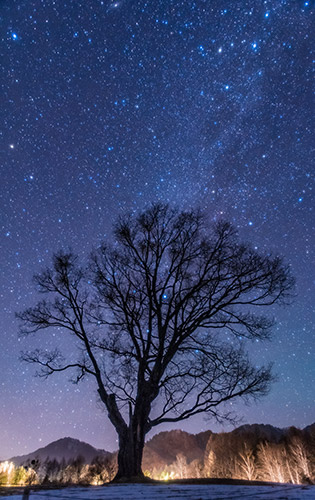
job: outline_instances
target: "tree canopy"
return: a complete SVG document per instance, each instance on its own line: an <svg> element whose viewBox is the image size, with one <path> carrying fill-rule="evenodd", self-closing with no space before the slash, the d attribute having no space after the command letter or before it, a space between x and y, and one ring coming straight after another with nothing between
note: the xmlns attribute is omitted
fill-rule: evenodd
<svg viewBox="0 0 315 500"><path fill-rule="evenodd" d="M270 367L254 367L238 338L264 340L270 337L273 321L260 312L266 306L288 302L294 283L290 271L281 258L260 254L248 244L240 243L233 227L226 222L209 225L199 210L182 211L159 203L136 215L128 215L119 220L114 229L114 244L104 243L92 253L86 266L82 266L74 253L61 251L54 255L52 267L35 276L36 286L48 297L18 315L22 322L22 331L27 334L45 329L59 328L73 336L78 346L77 356L67 360L58 346L50 353L39 349L23 354L24 360L40 365L38 374L45 377L54 373L73 369L76 383L87 375L95 380L99 395L119 436L118 473L116 478L141 475L142 452L146 433L161 423L181 421L199 413L207 413L218 419L230 418L224 403L239 398L259 397L267 392L272 378Z"/></svg>

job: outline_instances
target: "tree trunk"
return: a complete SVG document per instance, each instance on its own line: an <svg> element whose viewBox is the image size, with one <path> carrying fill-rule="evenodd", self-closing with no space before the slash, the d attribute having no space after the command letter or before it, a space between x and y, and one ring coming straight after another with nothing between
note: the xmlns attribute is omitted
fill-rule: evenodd
<svg viewBox="0 0 315 500"><path fill-rule="evenodd" d="M144 433L136 429L129 427L126 432L119 435L118 467L117 473L113 481L120 481L124 480L129 481L135 479L140 479L144 477L141 466L144 446Z"/></svg>
<svg viewBox="0 0 315 500"><path fill-rule="evenodd" d="M131 403L129 407L129 427L124 423L115 426L119 437L118 466L118 471L113 481L125 482L131 482L144 479L144 475L141 468L145 440L145 436L151 427L148 424L148 418L151 408L152 394L143 393L138 398L132 413Z"/></svg>

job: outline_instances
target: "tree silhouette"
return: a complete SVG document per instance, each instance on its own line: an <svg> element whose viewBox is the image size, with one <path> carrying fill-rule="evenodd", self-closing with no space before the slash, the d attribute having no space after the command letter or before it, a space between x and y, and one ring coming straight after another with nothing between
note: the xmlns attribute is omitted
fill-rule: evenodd
<svg viewBox="0 0 315 500"><path fill-rule="evenodd" d="M234 229L227 223L214 224L210 229L200 211L180 211L161 204L155 204L137 216L131 214L119 220L114 230L115 242L111 245L104 244L93 253L86 268L81 267L77 257L71 253L59 252L54 256L52 268L34 276L39 291L51 297L17 315L22 321L22 332L27 333L56 328L72 335L77 342L78 356L66 360L58 347L50 353L39 349L23 354L23 360L40 365L39 375L46 377L54 373L76 368L75 383L87 376L94 378L100 398L119 436L118 469L116 479L142 476L141 464L145 435L153 428L162 423L182 421L200 413L207 413L217 419L232 418L224 404L237 398L259 397L267 392L272 378L270 367L253 367L242 345L245 339L263 340L269 337L273 321L255 312L265 306L286 302L293 285L293 280L288 269L279 258L259 254L248 245L239 243Z"/></svg>

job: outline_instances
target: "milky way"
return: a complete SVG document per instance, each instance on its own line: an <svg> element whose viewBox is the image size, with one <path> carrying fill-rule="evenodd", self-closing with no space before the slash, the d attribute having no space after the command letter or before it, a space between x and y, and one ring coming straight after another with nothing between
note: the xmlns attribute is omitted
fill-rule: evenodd
<svg viewBox="0 0 315 500"><path fill-rule="evenodd" d="M237 412L247 422L262 422L284 427L289 425L304 426L314 421L314 320L315 314L314 247L314 133L311 129L313 112L311 81L313 2L281 0L274 1L162 0L78 1L3 0L0 5L2 21L2 116L4 120L1 135L1 292L2 316L0 364L0 385L1 459L29 451L65 435L79 438L99 447L112 449L116 446L115 435L88 381L74 387L62 376L43 381L33 377L35 369L18 361L20 350L37 346L37 339L18 339L15 313L36 301L31 276L49 263L53 251L70 246L83 255L110 234L112 224L121 213L143 209L152 201L170 202L184 207L201 206L211 220L225 218L233 222L243 237L261 250L284 254L297 279L297 295L291 308L273 310L277 320L273 342L249 347L257 364L273 361L278 379L268 397L251 407L237 406ZM218 425L198 419L185 423L185 429L194 432L208 428L219 430ZM54 338L45 331L40 340L42 347L53 347Z"/></svg>

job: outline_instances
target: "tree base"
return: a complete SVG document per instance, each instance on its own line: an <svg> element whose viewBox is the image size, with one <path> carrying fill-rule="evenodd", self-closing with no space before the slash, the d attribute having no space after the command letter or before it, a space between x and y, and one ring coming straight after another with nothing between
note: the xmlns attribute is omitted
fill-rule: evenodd
<svg viewBox="0 0 315 500"><path fill-rule="evenodd" d="M114 484L129 483L153 483L157 482L153 479L142 474L142 475L133 476L129 477L120 476L116 475L112 481L110 481L110 484L116 483Z"/></svg>

